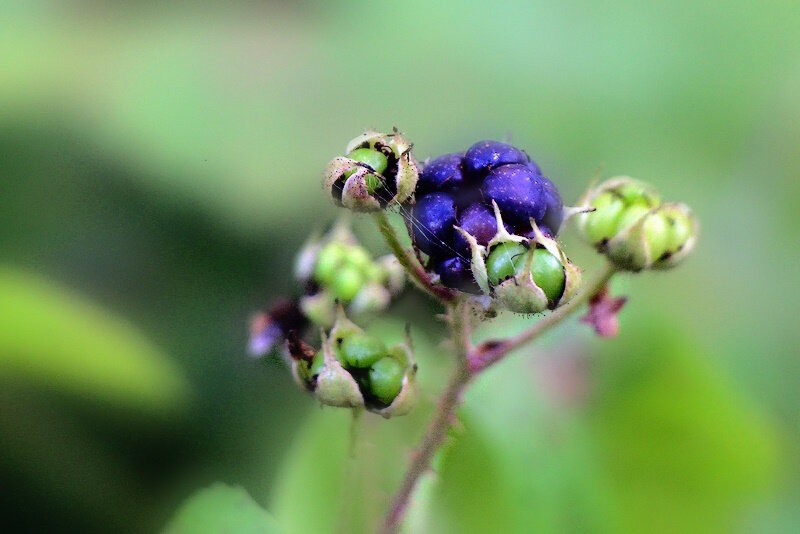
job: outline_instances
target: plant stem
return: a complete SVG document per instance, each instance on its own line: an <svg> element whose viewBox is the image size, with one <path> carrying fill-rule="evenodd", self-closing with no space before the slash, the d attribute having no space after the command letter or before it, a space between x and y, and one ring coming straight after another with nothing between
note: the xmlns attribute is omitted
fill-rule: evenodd
<svg viewBox="0 0 800 534"><path fill-rule="evenodd" d="M448 430L452 423L464 389L472 377L468 367L469 335L468 304L462 301L450 308L450 325L455 348L456 364L454 372L446 388L441 396L435 413L420 444L413 454L410 465L392 502L382 527L382 532L389 534L397 532L405 515L412 494L419 480L429 469L432 458L447 438Z"/></svg>
<svg viewBox="0 0 800 534"><path fill-rule="evenodd" d="M403 268L407 271L412 280L424 291L438 300L444 303L451 303L455 301L456 297L455 292L443 286L435 285L431 282L430 277L414 254L409 250L403 247L385 212L379 211L373 214L379 229L385 240Z"/></svg>
<svg viewBox="0 0 800 534"><path fill-rule="evenodd" d="M469 313L468 305L464 300L450 307L450 323L452 338L455 345L456 366L450 381L441 396L435 413L422 440L413 455L409 467L384 519L382 532L389 534L397 532L403 520L414 490L419 480L427 471L434 455L445 441L463 393L472 379L519 347L534 340L579 309L604 288L618 270L608 263L601 272L570 301L540 320L527 330L514 337L504 341L490 341L473 348L470 344Z"/></svg>
<svg viewBox="0 0 800 534"><path fill-rule="evenodd" d="M503 341L488 341L477 347L469 357L469 369L472 374L477 374L501 360L511 352L521 346L534 340L547 331L560 323L580 308L601 291L618 270L611 264L607 263L602 270L590 283L586 284L576 296L566 304L558 308L538 321L528 329L514 337Z"/></svg>

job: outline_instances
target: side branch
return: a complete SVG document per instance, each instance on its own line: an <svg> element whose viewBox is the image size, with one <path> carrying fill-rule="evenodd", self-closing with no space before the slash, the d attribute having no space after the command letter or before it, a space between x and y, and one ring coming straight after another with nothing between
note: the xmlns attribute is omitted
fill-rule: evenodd
<svg viewBox="0 0 800 534"><path fill-rule="evenodd" d="M478 374L490 366L498 362L514 350L534 340L547 331L563 321L603 290L609 281L618 270L612 265L607 264L597 277L588 284L569 302L542 318L529 328L516 336L503 341L488 341L475 348L469 356L469 369L472 374Z"/></svg>
<svg viewBox="0 0 800 534"><path fill-rule="evenodd" d="M420 288L439 301L446 303L451 303L455 301L457 295L453 291L445 287L433 284L428 274L413 253L401 244L394 229L391 225L384 211L379 211L373 214L378 227L385 240L403 268L404 268L412 279Z"/></svg>

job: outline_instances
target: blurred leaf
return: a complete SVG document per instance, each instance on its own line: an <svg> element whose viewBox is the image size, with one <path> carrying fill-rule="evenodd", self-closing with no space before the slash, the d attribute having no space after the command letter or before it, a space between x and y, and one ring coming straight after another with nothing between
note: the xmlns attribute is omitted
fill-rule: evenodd
<svg viewBox="0 0 800 534"><path fill-rule="evenodd" d="M709 361L701 343L663 326L665 317L639 317L641 328L606 346L600 364L601 388L589 421L613 496L625 528L634 531L648 530L662 532L723 530L732 529L775 481L778 459L778 439L769 420L745 397L740 387L730 381Z"/></svg>
<svg viewBox="0 0 800 534"><path fill-rule="evenodd" d="M216 484L208 488L198 491L183 504L164 531L165 534L218 534L223 533L240 534L273 534L281 532L274 518L253 500L244 489L220 484Z"/></svg>
<svg viewBox="0 0 800 534"><path fill-rule="evenodd" d="M159 350L130 325L84 299L31 274L0 267L0 377L18 376L54 389L68 391L82 397L152 412L167 412L182 406L188 399L189 385L181 371Z"/></svg>

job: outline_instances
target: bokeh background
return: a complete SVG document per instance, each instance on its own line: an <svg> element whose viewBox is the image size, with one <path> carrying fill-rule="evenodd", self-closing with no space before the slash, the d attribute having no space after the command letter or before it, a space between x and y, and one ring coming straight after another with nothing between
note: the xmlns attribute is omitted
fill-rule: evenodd
<svg viewBox="0 0 800 534"><path fill-rule="evenodd" d="M703 223L700 245L686 265L668 273L631 276L616 281L615 292L630 295L618 339L600 340L576 320L489 372L467 397L452 446L438 460L438 478L430 478L413 512L412 532L796 532L800 527L799 254L800 210L800 10L795 0L648 3L636 1L352 2L316 1L175 4L78 1L5 0L0 7L0 522L26 530L150 532L160 529L187 494L216 481L242 486L290 533L370 530L395 484L449 365L436 322L420 319L437 311L424 298L410 294L370 327L395 337L410 320L422 365L423 401L418 413L392 421L366 418L353 480L343 481L348 415L319 408L295 387L279 363L250 361L245 354L248 317L276 296L292 293L291 260L308 234L337 216L320 188L321 168L364 128L400 128L413 140L418 158L462 149L480 138L508 138L531 153L569 201L576 199L593 177L626 173L656 183L666 197L691 203ZM563 237L573 258L590 271L598 260L567 231ZM356 220L357 231L376 253L383 250L368 220ZM519 330L527 321L506 317L493 324L493 334Z"/></svg>

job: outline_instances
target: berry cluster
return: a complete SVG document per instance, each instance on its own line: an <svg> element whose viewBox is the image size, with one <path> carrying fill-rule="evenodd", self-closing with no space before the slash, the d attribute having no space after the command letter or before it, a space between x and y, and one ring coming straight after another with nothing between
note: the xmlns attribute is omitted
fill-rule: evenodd
<svg viewBox="0 0 800 534"><path fill-rule="evenodd" d="M343 219L323 237L311 239L299 253L295 268L295 275L304 286L304 294L298 302L303 313L313 324L329 329L334 322L337 302L345 306L349 314L356 316L382 311L402 288L404 284L404 272L392 255L375 258L360 244L352 233L347 222Z"/></svg>
<svg viewBox="0 0 800 534"><path fill-rule="evenodd" d="M523 151L511 145L495 141L481 141L473 145L464 153L447 154L430 161L420 174L415 192L416 200L408 219L416 246L430 258L430 267L439 275L443 285L472 293L480 293L471 271L471 251L470 244L464 234L455 230L456 226L475 238L478 245L486 246L499 231L493 205L498 207L507 232L528 238L534 237L530 219L534 220L544 235L553 236L557 233L563 220L563 205L559 192L552 182L544 176L536 163Z"/></svg>
<svg viewBox="0 0 800 534"><path fill-rule="evenodd" d="M323 338L322 348L316 351L301 341L290 341L290 353L293 359L294 374L299 383L314 394L322 404L341 407L364 407L386 417L407 413L414 404L416 392L416 366L407 345L396 345L388 348L381 340L366 333L346 318L341 308L336 322L329 335Z"/></svg>
<svg viewBox="0 0 800 534"><path fill-rule="evenodd" d="M578 217L578 229L585 239L603 253L620 269L636 271L644 269L667 269L679 263L694 247L698 230L696 221L691 211L685 204L662 202L657 192L651 187L630 177L615 177L588 191L582 202L595 209Z"/></svg>

